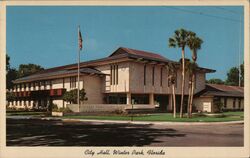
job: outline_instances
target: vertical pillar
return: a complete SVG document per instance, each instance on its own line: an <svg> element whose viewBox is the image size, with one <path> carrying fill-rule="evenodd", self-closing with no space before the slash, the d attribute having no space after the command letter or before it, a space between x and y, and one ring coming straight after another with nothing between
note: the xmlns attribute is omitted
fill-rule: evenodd
<svg viewBox="0 0 250 158"><path fill-rule="evenodd" d="M154 105L154 95L155 94L151 93L149 95L149 103L150 105Z"/></svg>
<svg viewBox="0 0 250 158"><path fill-rule="evenodd" d="M127 93L127 102L126 102L129 106L131 103L131 93Z"/></svg>
<svg viewBox="0 0 250 158"><path fill-rule="evenodd" d="M30 104L30 105L33 110L34 106L34 101L32 100L31 99Z"/></svg>

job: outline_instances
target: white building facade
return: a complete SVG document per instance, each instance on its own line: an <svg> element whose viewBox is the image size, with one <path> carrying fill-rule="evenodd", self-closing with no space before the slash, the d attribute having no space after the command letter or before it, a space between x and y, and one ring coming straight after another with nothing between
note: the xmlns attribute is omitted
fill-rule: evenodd
<svg viewBox="0 0 250 158"><path fill-rule="evenodd" d="M177 66L176 71L177 78L176 85L177 104L180 99L181 91L181 72L180 63L172 61L158 54L121 47L119 48L109 56L105 58L84 62L80 63L80 89L84 88L88 99L84 104L104 104L143 105L150 105L164 111L172 111L172 101L171 97L172 91L171 86L168 79L169 75L168 68L168 63L173 63ZM14 80L15 86L12 90L16 97L15 101L9 103L9 107L22 108L47 108L51 103L55 104L59 107L66 107L68 102L63 101L62 97L65 92L77 88L77 64L70 65L62 66L44 70L35 74ZM202 91L206 85L205 81L206 77L206 73L211 73L216 71L205 68L198 68L196 75L195 93ZM188 77L186 77L185 84L185 90L184 94L188 96Z"/></svg>

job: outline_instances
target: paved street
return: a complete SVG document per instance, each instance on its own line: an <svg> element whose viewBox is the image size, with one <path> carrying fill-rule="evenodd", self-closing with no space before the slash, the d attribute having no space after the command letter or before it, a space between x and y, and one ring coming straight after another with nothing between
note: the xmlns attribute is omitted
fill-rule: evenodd
<svg viewBox="0 0 250 158"><path fill-rule="evenodd" d="M243 124L231 125L177 125L155 124L141 124L119 123L106 123L88 122L44 120L30 119L7 119L7 146L163 146L167 147L169 146L173 147L178 146L243 146Z"/></svg>

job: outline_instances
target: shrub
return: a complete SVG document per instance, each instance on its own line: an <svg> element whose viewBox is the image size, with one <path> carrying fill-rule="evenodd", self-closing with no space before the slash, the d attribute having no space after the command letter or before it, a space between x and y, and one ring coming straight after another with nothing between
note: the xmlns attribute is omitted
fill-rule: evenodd
<svg viewBox="0 0 250 158"><path fill-rule="evenodd" d="M64 101L76 104L77 102L77 89L75 89L64 93L63 98ZM80 101L85 101L89 99L86 97L86 93L84 89L81 89L80 92Z"/></svg>
<svg viewBox="0 0 250 158"><path fill-rule="evenodd" d="M52 103L52 107L51 105L52 109L52 111L57 111L58 109L58 108L57 104Z"/></svg>
<svg viewBox="0 0 250 158"><path fill-rule="evenodd" d="M112 112L115 114L123 114L125 112L120 109L117 109Z"/></svg>
<svg viewBox="0 0 250 158"><path fill-rule="evenodd" d="M222 109L224 105L222 102L219 102L215 103L215 105L217 110L215 111L219 112L222 112Z"/></svg>

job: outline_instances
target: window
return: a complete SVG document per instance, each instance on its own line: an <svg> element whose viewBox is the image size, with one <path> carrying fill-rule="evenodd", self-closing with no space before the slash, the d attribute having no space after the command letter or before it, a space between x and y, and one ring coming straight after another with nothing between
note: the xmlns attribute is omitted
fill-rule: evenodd
<svg viewBox="0 0 250 158"><path fill-rule="evenodd" d="M153 65L152 72L152 85L154 85L154 77L155 71L155 67Z"/></svg>
<svg viewBox="0 0 250 158"><path fill-rule="evenodd" d="M124 94L109 94L107 97L107 103L110 104L126 104L127 99L126 101L126 95Z"/></svg>
<svg viewBox="0 0 250 158"><path fill-rule="evenodd" d="M241 100L242 99L238 98L238 108L241 109Z"/></svg>
<svg viewBox="0 0 250 158"><path fill-rule="evenodd" d="M235 106L236 100L234 97L233 103L233 107L235 110Z"/></svg>
<svg viewBox="0 0 250 158"><path fill-rule="evenodd" d="M160 75L160 86L162 86L162 78L163 72L163 68L161 66Z"/></svg>
<svg viewBox="0 0 250 158"><path fill-rule="evenodd" d="M70 88L76 88L76 77L70 77Z"/></svg>
<svg viewBox="0 0 250 158"><path fill-rule="evenodd" d="M111 64L110 69L110 83L112 86L113 82L112 83L113 80L113 72L112 68L113 68Z"/></svg>
<svg viewBox="0 0 250 158"><path fill-rule="evenodd" d="M116 83L118 86L118 65L116 65Z"/></svg>
<svg viewBox="0 0 250 158"><path fill-rule="evenodd" d="M224 108L228 107L227 106L227 98L224 98Z"/></svg>
<svg viewBox="0 0 250 158"><path fill-rule="evenodd" d="M144 85L146 85L146 65L144 65Z"/></svg>
<svg viewBox="0 0 250 158"><path fill-rule="evenodd" d="M147 94L132 94L131 97L132 104L149 104L149 95Z"/></svg>
<svg viewBox="0 0 250 158"><path fill-rule="evenodd" d="M110 68L110 84L113 85L117 85L118 83L118 65L111 65Z"/></svg>

